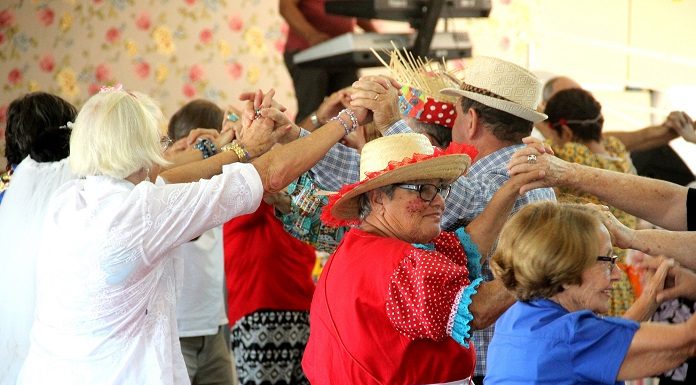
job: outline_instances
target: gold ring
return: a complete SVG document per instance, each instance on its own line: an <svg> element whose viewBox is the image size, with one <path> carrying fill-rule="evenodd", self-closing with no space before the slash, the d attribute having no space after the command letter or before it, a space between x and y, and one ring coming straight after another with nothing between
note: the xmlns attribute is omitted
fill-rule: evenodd
<svg viewBox="0 0 696 385"><path fill-rule="evenodd" d="M373 99L373 100L377 100L379 96L379 94L376 94L374 98Z"/></svg>

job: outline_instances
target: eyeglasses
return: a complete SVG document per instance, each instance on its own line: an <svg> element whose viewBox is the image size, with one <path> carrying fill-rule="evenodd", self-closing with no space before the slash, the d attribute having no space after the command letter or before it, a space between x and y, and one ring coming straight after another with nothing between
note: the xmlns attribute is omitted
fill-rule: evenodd
<svg viewBox="0 0 696 385"><path fill-rule="evenodd" d="M431 184L397 184L394 186L401 188L414 191L418 191L421 199L427 202L432 202L438 193L445 200L449 194L451 190L451 185L445 184L438 186Z"/></svg>
<svg viewBox="0 0 696 385"><path fill-rule="evenodd" d="M616 265L618 259L619 258L615 255L608 256L610 255L606 256L597 256L597 261L600 262L608 262L607 266L608 266L607 270L607 274L610 275Z"/></svg>
<svg viewBox="0 0 696 385"><path fill-rule="evenodd" d="M172 139L166 136L162 136L160 139L160 144L162 151L165 151L172 145L173 141Z"/></svg>

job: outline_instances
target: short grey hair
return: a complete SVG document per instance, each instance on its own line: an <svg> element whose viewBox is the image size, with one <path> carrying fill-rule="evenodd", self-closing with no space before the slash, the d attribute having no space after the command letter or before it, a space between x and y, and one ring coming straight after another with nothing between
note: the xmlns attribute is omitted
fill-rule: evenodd
<svg viewBox="0 0 696 385"><path fill-rule="evenodd" d="M365 219L372 211L372 207L370 202L369 195L372 191L380 191L384 193L390 200L393 196L397 185L392 184L384 186L366 192L362 194L358 197L359 211L359 217L361 221Z"/></svg>

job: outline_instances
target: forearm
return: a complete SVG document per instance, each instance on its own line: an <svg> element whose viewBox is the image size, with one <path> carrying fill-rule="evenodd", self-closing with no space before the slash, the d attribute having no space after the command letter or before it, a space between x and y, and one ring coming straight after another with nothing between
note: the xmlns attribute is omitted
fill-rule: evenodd
<svg viewBox="0 0 696 385"><path fill-rule="evenodd" d="M494 323L499 317L503 313L515 303L515 298L507 291L502 283L498 278L492 281L482 283L478 288L477 293L472 298L472 302L469 307L469 309L473 316L473 320L471 324L473 329L483 329Z"/></svg>
<svg viewBox="0 0 696 385"><path fill-rule="evenodd" d="M188 163L199 161L203 159L202 154L200 150L190 148L185 150L176 152L170 153L165 154L167 160L171 162L165 169L172 169Z"/></svg>
<svg viewBox="0 0 696 385"><path fill-rule="evenodd" d="M687 226L686 213L686 198L688 189L669 182L575 164L568 164L568 170L564 172L564 179L559 184L594 195L606 203L659 226L673 230L685 230Z"/></svg>
<svg viewBox="0 0 696 385"><path fill-rule="evenodd" d="M678 262L683 266L696 271L696 255L692 246L696 243L696 232L682 231L650 230L635 230L635 235L629 247L633 249L639 250L649 255L660 255L675 259Z"/></svg>
<svg viewBox="0 0 696 385"><path fill-rule="evenodd" d="M311 36L318 33L318 32L306 19L298 7L297 0L280 0L279 7L279 12L288 24L291 29L306 40Z"/></svg>
<svg viewBox="0 0 696 385"><path fill-rule="evenodd" d="M640 151L655 148L667 144L672 140L678 137L678 134L673 130L661 125L651 126L635 131L628 131L607 132L603 134L606 136L613 136L619 139L626 147L627 151Z"/></svg>
<svg viewBox="0 0 696 385"><path fill-rule="evenodd" d="M657 323L642 323L640 329L636 332L617 377L618 381L647 377L661 373L677 366L696 352L696 342L693 335L687 328L688 323L673 325Z"/></svg>
<svg viewBox="0 0 696 385"><path fill-rule="evenodd" d="M265 192L278 192L295 179L308 170L321 159L332 146L345 135L344 127L338 121L332 121L318 129L310 135L301 138L284 145L280 145L253 161L252 163L260 174Z"/></svg>
<svg viewBox="0 0 696 385"><path fill-rule="evenodd" d="M466 228L468 232L484 258L488 256L499 235L501 228L507 220L518 196L519 186L510 181L504 183L494 195L485 208Z"/></svg>
<svg viewBox="0 0 696 385"><path fill-rule="evenodd" d="M240 161L233 151L227 151L208 158L181 165L167 170L159 175L169 183L181 183L194 182L203 179L209 179L221 173L223 165ZM200 158L200 151L192 150L198 152Z"/></svg>

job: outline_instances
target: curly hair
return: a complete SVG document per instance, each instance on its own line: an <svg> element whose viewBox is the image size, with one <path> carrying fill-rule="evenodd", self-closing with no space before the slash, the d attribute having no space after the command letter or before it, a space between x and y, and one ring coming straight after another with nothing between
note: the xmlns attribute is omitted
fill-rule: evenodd
<svg viewBox="0 0 696 385"><path fill-rule="evenodd" d="M532 122L495 108L487 106L481 103L466 97L461 97L460 105L465 114L469 109L473 109L478 113L479 119L484 126L500 141L517 144L522 143L522 139L530 135L533 127Z"/></svg>
<svg viewBox="0 0 696 385"><path fill-rule="evenodd" d="M573 134L573 141L600 141L604 119L601 115L601 104L594 98L590 92L577 88L560 91L553 96L547 103L544 111L548 116L548 120L552 128L561 134L561 125L565 124L570 128Z"/></svg>
<svg viewBox="0 0 696 385"><path fill-rule="evenodd" d="M12 101L8 107L7 116L5 154L8 161L8 165L20 163L31 152L34 141L44 132L64 126L69 122L74 121L77 114L76 108L70 103L56 95L43 92L33 92L25 95Z"/></svg>
<svg viewBox="0 0 696 385"><path fill-rule="evenodd" d="M509 219L502 229L499 242L490 264L492 272L517 299L524 301L540 298L549 298L562 291L564 285L582 284L582 272L593 264L598 251L599 228L602 224L596 213L583 205L561 204L554 202L541 202L527 205Z"/></svg>

